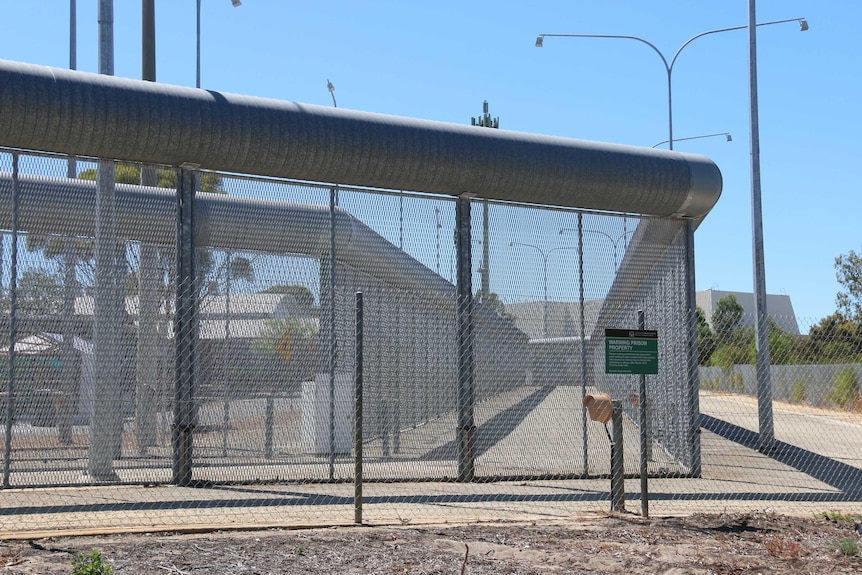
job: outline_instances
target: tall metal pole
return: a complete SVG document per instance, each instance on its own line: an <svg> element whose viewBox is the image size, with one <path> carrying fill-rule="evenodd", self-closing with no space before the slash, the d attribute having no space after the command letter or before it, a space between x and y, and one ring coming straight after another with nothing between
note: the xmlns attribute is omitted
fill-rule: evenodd
<svg viewBox="0 0 862 575"><path fill-rule="evenodd" d="M74 238L68 237L63 241L64 267L64 321L62 351L62 388L61 403L58 413L58 437L61 444L68 445L72 443L72 425L75 413L74 398L78 396L74 391L78 384L76 371L73 367L75 360L75 352L73 344L74 332L71 325L74 317L74 307L77 290L76 270L77 262L76 243ZM70 0L69 29L69 69L76 70L76 0ZM77 178L77 164L74 155L67 158L67 178Z"/></svg>
<svg viewBox="0 0 862 575"><path fill-rule="evenodd" d="M116 481L117 476L113 469L113 460L119 453L122 431L121 413L116 408L120 398L121 379L116 377L121 360L118 340L123 336L122 329L124 308L117 275L119 274L114 191L114 164L108 160L99 160L97 173L96 222L96 289L94 305L95 376L96 386L93 416L90 427L91 438L88 471L91 478L97 481ZM99 0L99 73L111 76L114 72L113 31L113 0Z"/></svg>
<svg viewBox="0 0 862 575"><path fill-rule="evenodd" d="M774 440L770 367L769 330L767 310L762 219L759 135L759 122L757 82L756 32L755 0L749 0L748 8L749 16L749 100L751 163L751 186L753 245L753 264L756 346L756 360L759 436L759 449L764 452L770 449Z"/></svg>
<svg viewBox="0 0 862 575"><path fill-rule="evenodd" d="M330 301L329 312L329 347L328 351L329 367L329 478L334 479L335 451L335 374L337 357L336 318L335 261L335 226L336 192L335 188L330 188L330 242L329 265L329 297Z"/></svg>
<svg viewBox="0 0 862 575"><path fill-rule="evenodd" d="M196 0L196 83L195 85L197 89L201 87L200 75L201 71L201 0Z"/></svg>
<svg viewBox="0 0 862 575"><path fill-rule="evenodd" d="M587 350L585 338L585 305L584 282L583 239L583 228L582 223L583 215L579 211L577 219L578 247L579 271L579 303L580 319L579 323L580 331L581 380L581 389L582 393L581 402L581 412L582 424L584 477L589 474L589 464L587 418L587 412L584 400L586 398L587 362L586 356Z"/></svg>
<svg viewBox="0 0 862 575"><path fill-rule="evenodd" d="M650 441L650 436L648 428L648 404L646 380L646 375L642 374L639 377L639 391L638 398L640 433L640 475L641 497L641 513L643 517L649 517L648 474L648 461L651 451ZM646 329L644 310L640 309L637 312L638 329L642 331Z"/></svg>
<svg viewBox="0 0 862 575"><path fill-rule="evenodd" d="M2 486L6 488L10 487L10 481L12 442L12 430L15 411L15 396L16 362L15 345L17 338L17 296L18 280L17 275L18 253L18 153L12 153L12 182L13 186L11 235L10 296L9 339L9 345L6 388L4 456Z"/></svg>
<svg viewBox="0 0 862 575"><path fill-rule="evenodd" d="M336 210L338 203L338 188L333 186L330 190L330 208L329 213L330 219L329 254L329 297L330 301L329 312L329 348L328 352L329 374L329 478L334 480L335 470L336 449L335 422L335 374L337 359L336 308ZM327 79L327 86L333 100L333 106L337 107L334 85Z"/></svg>
<svg viewBox="0 0 862 575"><path fill-rule="evenodd" d="M194 201L196 189L194 185L195 166L184 165L179 169L176 194L177 198L176 208L177 238L176 261L177 270L175 326L175 376L174 419L172 431L172 482L179 486L189 486L192 480L193 442L193 433L195 425L195 406L194 391L196 376L197 320L197 284L195 264L195 218Z"/></svg>
<svg viewBox="0 0 862 575"><path fill-rule="evenodd" d="M472 482L474 477L474 455L473 434L475 430L474 421L474 388L473 337L473 309L471 257L471 197L462 194L456 201L457 292L456 315L458 334L458 387L457 391L458 413L457 439L458 443L458 482Z"/></svg>
<svg viewBox="0 0 862 575"><path fill-rule="evenodd" d="M158 363L154 359L159 346L160 339L158 335L158 298L160 279L157 248L149 243L141 241L138 268L139 274L138 299L139 297L135 398L135 428L139 453L145 454L147 449L156 443L156 414L155 391L158 387L159 377ZM142 80L156 82L155 8L153 0L142 0ZM151 187L157 186L157 177L156 168L152 166L141 166L141 185Z"/></svg>
<svg viewBox="0 0 862 575"><path fill-rule="evenodd" d="M363 493L363 401L364 377L364 304L362 292L355 292L355 356L354 379L354 396L355 400L354 415L354 522L362 525Z"/></svg>

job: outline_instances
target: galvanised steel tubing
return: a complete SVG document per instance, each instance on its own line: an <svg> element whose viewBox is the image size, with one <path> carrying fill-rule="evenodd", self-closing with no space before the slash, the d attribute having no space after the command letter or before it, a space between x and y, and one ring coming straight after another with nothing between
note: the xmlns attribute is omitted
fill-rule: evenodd
<svg viewBox="0 0 862 575"><path fill-rule="evenodd" d="M580 318L579 325L581 365L581 412L582 424L584 477L589 474L589 461L587 423L587 411L584 402L586 397L587 361L586 357L587 349L585 335L585 317L584 282L583 239L583 214L579 212L577 216L578 257L579 261L578 273L579 293L579 306Z"/></svg>
<svg viewBox="0 0 862 575"><path fill-rule="evenodd" d="M749 91L751 190L752 214L752 246L755 322L755 344L759 432L759 451L768 452L774 446L773 395L770 365L769 324L767 309L767 298L765 278L765 264L762 216L759 123L757 80L756 17L755 0L749 0L748 4L749 26Z"/></svg>
<svg viewBox="0 0 862 575"><path fill-rule="evenodd" d="M474 478L474 455L473 434L475 430L474 415L473 310L471 255L471 198L465 195L456 199L456 241L457 263L457 297L456 318L458 333L457 359L458 363L457 388L458 417L457 430L458 454L458 482L472 482Z"/></svg>
<svg viewBox="0 0 862 575"><path fill-rule="evenodd" d="M648 430L648 411L647 407L648 403L647 393L646 376L642 373L639 377L639 399L638 404L639 410L640 464L639 471L640 477L641 499L641 513L642 517L649 517L648 466L648 461L651 451L650 438L650 434ZM638 329L642 331L646 329L645 316L644 310L640 309L637 312Z"/></svg>
<svg viewBox="0 0 862 575"><path fill-rule="evenodd" d="M4 146L176 166L189 161L207 169L353 185L412 190L456 196L467 191L482 198L675 217L702 217L711 209L721 193L721 175L715 164L703 156L499 130L477 130L473 127L163 85L0 60L0 146Z"/></svg>
<svg viewBox="0 0 862 575"><path fill-rule="evenodd" d="M176 196L176 263L177 269L175 327L175 351L174 416L172 428L172 483L182 487L190 485L192 480L194 413L195 350L197 341L195 271L195 227L196 211L194 207L195 190L194 183L194 173L192 169L182 168L178 174Z"/></svg>
<svg viewBox="0 0 862 575"><path fill-rule="evenodd" d="M329 253L330 206L266 200L202 193L195 196L195 244L202 247L301 255L322 259ZM388 241L344 210L336 208L336 246L338 260L365 271L400 289L413 292L427 292L450 304L455 292L454 286ZM95 232L95 184L91 181L22 175L19 179L21 198L21 229L28 232L92 237ZM161 188L116 184L117 237L160 245L173 245L176 238L175 192ZM12 177L7 173L0 173L0 218L9 218L12 194Z"/></svg>
<svg viewBox="0 0 862 575"><path fill-rule="evenodd" d="M11 450L13 420L15 411L15 392L16 360L15 345L17 338L17 311L18 271L19 194L19 174L18 167L19 159L17 154L12 153L11 243L10 284L9 341L6 393L4 459L2 485L5 489L10 486Z"/></svg>
<svg viewBox="0 0 862 575"><path fill-rule="evenodd" d="M364 301L362 292L355 292L355 336L354 381L354 510L354 522L362 525L363 495L363 398L364 376Z"/></svg>
<svg viewBox="0 0 862 575"><path fill-rule="evenodd" d="M328 353L329 383L328 396L329 436L329 478L333 480L335 471L335 376L337 347L336 330L336 252L336 245L337 219L336 214L337 190L333 187L330 191L329 216L329 300L329 346Z"/></svg>
<svg viewBox="0 0 862 575"><path fill-rule="evenodd" d="M622 417L623 413L621 401L617 400L612 400L612 414L611 467L611 512L625 512L625 484L623 426Z"/></svg>

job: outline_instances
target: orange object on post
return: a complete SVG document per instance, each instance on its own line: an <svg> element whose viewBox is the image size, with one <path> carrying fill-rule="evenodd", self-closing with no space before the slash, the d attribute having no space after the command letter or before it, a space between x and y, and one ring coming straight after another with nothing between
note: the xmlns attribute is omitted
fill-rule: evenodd
<svg viewBox="0 0 862 575"><path fill-rule="evenodd" d="M613 408L612 401L609 395L605 394L586 395L583 400L583 405L587 408L590 419L601 423L607 423L611 419L613 412Z"/></svg>

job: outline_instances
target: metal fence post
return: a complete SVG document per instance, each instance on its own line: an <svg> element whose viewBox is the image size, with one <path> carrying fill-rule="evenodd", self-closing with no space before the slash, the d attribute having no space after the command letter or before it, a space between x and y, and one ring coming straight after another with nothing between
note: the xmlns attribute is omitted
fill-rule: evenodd
<svg viewBox="0 0 862 575"><path fill-rule="evenodd" d="M363 351L364 327L364 313L363 292L356 292L355 297L355 362L354 385L355 404L354 413L354 509L355 515L354 520L356 524L362 524L363 488L363 397L364 360Z"/></svg>
<svg viewBox="0 0 862 575"><path fill-rule="evenodd" d="M336 320L336 289L335 285L336 275L336 247L335 243L336 231L336 208L338 201L338 191L334 187L330 189L330 204L329 209L330 221L329 254L329 296L330 300L329 317L329 348L328 352L329 364L329 408L328 412L329 420L329 478L333 480L335 472L335 385L335 373L337 358Z"/></svg>
<svg viewBox="0 0 862 575"><path fill-rule="evenodd" d="M579 268L578 272L579 278L579 311L580 315L579 326L580 343L581 393L581 406L583 449L583 473L585 477L589 474L588 434L587 425L587 412L584 402L586 397L587 361L586 355L587 349L585 335L585 312L583 244L583 214L579 212L577 216L578 251Z"/></svg>
<svg viewBox="0 0 862 575"><path fill-rule="evenodd" d="M471 198L467 193L456 199L456 231L457 285L457 306L456 317L458 333L458 384L457 391L458 413L458 482L473 482L474 474L473 447L474 413L473 313L472 279L471 258Z"/></svg>
<svg viewBox="0 0 862 575"><path fill-rule="evenodd" d="M638 400L640 427L640 476L641 498L641 513L643 517L648 517L649 513L648 508L648 468L647 463L651 453L651 440L649 430L649 425L647 405L647 396L646 375L642 374L639 377L639 393ZM646 329L645 322L645 315L643 309L638 309L637 313L638 329L642 331Z"/></svg>
<svg viewBox="0 0 862 575"><path fill-rule="evenodd" d="M612 403L612 434L611 457L611 512L625 512L624 458L623 439L622 406L621 401L615 399Z"/></svg>
<svg viewBox="0 0 862 575"><path fill-rule="evenodd" d="M19 201L18 176L18 154L12 154L12 204L10 286L9 345L6 390L4 459L3 468L3 481L2 486L6 488L10 487L11 450L12 431L15 408L15 345L17 337L17 302L18 224L18 205Z"/></svg>
<svg viewBox="0 0 862 575"><path fill-rule="evenodd" d="M194 235L195 231L195 214L194 207L195 191L193 166L183 165L179 171L177 183L177 265L175 331L175 344L174 419L172 434L173 483L179 486L189 486L192 479L192 444L195 421L194 415L195 353L197 345L196 314L197 303Z"/></svg>
<svg viewBox="0 0 862 575"><path fill-rule="evenodd" d="M700 431L699 390L699 367L696 301L694 238L694 221L689 219L684 226L685 277L686 317L683 322L687 326L688 338L687 372L688 378L688 440L690 448L691 477L700 477L702 472L701 465Z"/></svg>
<svg viewBox="0 0 862 575"><path fill-rule="evenodd" d="M96 193L96 240L95 244L96 282L93 329L95 354L95 399L90 429L90 448L88 470L90 477L97 481L116 481L118 478L113 468L113 460L120 455L122 432L122 420L120 395L122 376L118 378L117 374L123 371L121 365L120 340L123 336L123 317L125 313L124 292L120 291L117 236L116 231L115 183L114 162L101 159L98 163Z"/></svg>

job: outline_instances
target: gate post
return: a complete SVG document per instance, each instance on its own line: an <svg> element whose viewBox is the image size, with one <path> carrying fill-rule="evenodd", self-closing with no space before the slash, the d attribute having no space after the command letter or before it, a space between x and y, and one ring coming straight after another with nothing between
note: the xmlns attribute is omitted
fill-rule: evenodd
<svg viewBox="0 0 862 575"><path fill-rule="evenodd" d="M473 337L473 306L471 256L471 194L462 194L456 201L456 229L455 234L457 266L457 292L456 315L458 334L458 379L457 392L458 414L457 442L458 446L458 482L472 482L474 477L473 445L474 419L474 386Z"/></svg>
<svg viewBox="0 0 862 575"><path fill-rule="evenodd" d="M175 345L174 418L172 429L172 483L181 486L190 486L192 478L192 450L193 430L195 426L194 391L196 376L195 363L197 343L197 301L194 236L195 232L194 202L195 196L195 175L192 166L184 165L179 170L177 182L177 217L176 262L177 268L175 324Z"/></svg>

